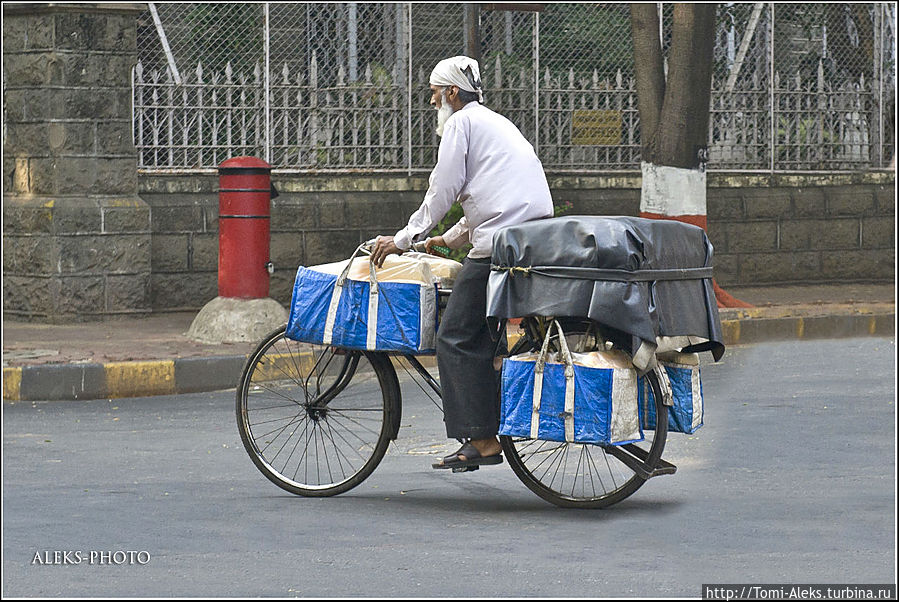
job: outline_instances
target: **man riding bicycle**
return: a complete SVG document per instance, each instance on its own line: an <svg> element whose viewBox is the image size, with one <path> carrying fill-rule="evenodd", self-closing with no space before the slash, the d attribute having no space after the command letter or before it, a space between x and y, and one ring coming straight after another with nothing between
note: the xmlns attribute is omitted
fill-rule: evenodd
<svg viewBox="0 0 899 602"><path fill-rule="evenodd" d="M379 236L370 257L377 268L382 266L387 255L407 251L413 243L427 235L458 200L465 216L442 236L427 239L427 251L436 245L459 248L469 242L473 245L455 282L437 335L437 361L443 397L447 437L467 440L459 450L434 464L434 468L464 468L503 462L497 436L499 422L498 375L493 365L497 342L486 321L486 291L494 233L498 229L553 215L553 204L543 168L533 148L511 121L484 106L478 62L468 57L458 56L440 61L430 75L431 103L437 111L437 134L441 137L437 162L429 178L429 188L419 209L411 215L407 225L393 236Z"/></svg>

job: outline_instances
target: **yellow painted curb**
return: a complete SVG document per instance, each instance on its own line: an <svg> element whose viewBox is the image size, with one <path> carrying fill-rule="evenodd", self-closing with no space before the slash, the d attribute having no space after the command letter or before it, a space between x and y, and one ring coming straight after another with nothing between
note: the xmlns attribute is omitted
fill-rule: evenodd
<svg viewBox="0 0 899 602"><path fill-rule="evenodd" d="M104 365L108 398L137 397L144 395L159 395L172 394L176 393L174 361L140 361L118 362L109 363Z"/></svg>
<svg viewBox="0 0 899 602"><path fill-rule="evenodd" d="M257 362L253 377L253 382L262 382L282 380L286 379L299 383L305 380L305 375L309 375L315 367L316 359L312 351L304 351L297 354L270 354L265 356L265 362L261 361Z"/></svg>
<svg viewBox="0 0 899 602"><path fill-rule="evenodd" d="M728 345L738 344L740 340L741 330L741 322L738 320L724 320L721 321L723 340L722 342Z"/></svg>
<svg viewBox="0 0 899 602"><path fill-rule="evenodd" d="M3 367L3 399L11 401L20 401L20 391L22 375L22 367Z"/></svg>

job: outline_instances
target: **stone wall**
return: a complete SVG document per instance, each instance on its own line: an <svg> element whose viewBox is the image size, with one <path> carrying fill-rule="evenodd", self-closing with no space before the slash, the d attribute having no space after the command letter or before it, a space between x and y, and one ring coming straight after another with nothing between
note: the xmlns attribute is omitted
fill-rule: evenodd
<svg viewBox="0 0 899 602"><path fill-rule="evenodd" d="M774 176L714 173L709 175L708 200L709 235L715 247L716 279L724 286L775 284L779 283L884 282L894 279L895 251L895 179L892 173L781 175ZM280 194L272 203L271 256L276 269L271 282L271 296L283 304L288 304L296 266L318 264L345 259L359 243L380 234L394 234L418 206L427 187L427 176L331 176L274 173L273 178ZM140 196L150 208L152 225L152 306L154 310L197 309L217 295L217 175L141 175L140 179ZM631 215L639 214L640 174L620 174L605 176L548 176L556 204L572 203L568 214Z"/></svg>
<svg viewBox="0 0 899 602"><path fill-rule="evenodd" d="M127 198L4 199L3 216L3 252L4 314L8 316L51 321L78 319L96 319L107 316L150 312L150 210L141 200Z"/></svg>
<svg viewBox="0 0 899 602"><path fill-rule="evenodd" d="M809 176L777 176L769 187L758 187L754 178L744 178L732 187L726 178L720 187L709 189L709 234L716 247L716 276L721 284L746 285L779 283L892 282L895 276L895 174L868 174Z"/></svg>
<svg viewBox="0 0 899 602"><path fill-rule="evenodd" d="M276 269L271 279L270 296L285 305L289 302L297 265L313 265L346 259L358 244L379 234L395 233L418 207L427 184L426 178L281 176L276 174L273 178L280 193L271 206L271 259ZM217 295L218 237L218 176L211 175L142 175L140 179L140 196L151 208L153 227L151 256L152 268L152 300L154 310L197 309Z"/></svg>
<svg viewBox="0 0 899 602"><path fill-rule="evenodd" d="M5 122L3 165L3 255L4 315L53 321L150 312L150 260L151 234L150 209L137 195L136 153L131 140L131 102L130 71L137 58L135 16L144 9L141 5L3 4L3 51Z"/></svg>
<svg viewBox="0 0 899 602"><path fill-rule="evenodd" d="M715 249L715 272L717 281L724 286L748 286L778 283L880 282L894 280L895 252L895 174L891 172L828 174L782 174L768 175L713 172L708 177L707 200L708 232ZM551 178L554 201L573 201L577 213L639 215L640 175L603 178Z"/></svg>

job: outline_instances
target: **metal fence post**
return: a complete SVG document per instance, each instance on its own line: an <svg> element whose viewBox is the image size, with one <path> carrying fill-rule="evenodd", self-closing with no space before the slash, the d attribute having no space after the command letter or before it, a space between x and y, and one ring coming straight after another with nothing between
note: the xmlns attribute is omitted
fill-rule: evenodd
<svg viewBox="0 0 899 602"><path fill-rule="evenodd" d="M534 128L534 150L539 156L539 134L540 130L539 123L539 74L540 64L539 27L540 13L536 12L534 21L533 32L534 77L534 117L535 121Z"/></svg>
<svg viewBox="0 0 899 602"><path fill-rule="evenodd" d="M264 30L263 34L264 56L264 80L265 116L264 123L265 131L264 154L266 162L271 165L272 159L272 142L271 119L271 99L272 91L270 75L271 70L270 55L270 20L269 3L264 3Z"/></svg>
<svg viewBox="0 0 899 602"><path fill-rule="evenodd" d="M406 131L407 153L407 173L411 178L412 172L413 157L412 142L412 105L413 83L412 54L412 15L413 7L411 2L405 4L406 9L406 40L408 44L407 55L407 109L406 114L407 124Z"/></svg>
<svg viewBox="0 0 899 602"><path fill-rule="evenodd" d="M773 2L769 4L770 15L769 28L769 46L770 50L769 59L769 74L770 108L771 123L770 132L770 171L773 175L775 168L776 144L775 82L775 57L774 53L775 37L775 15L774 8L775 4Z"/></svg>
<svg viewBox="0 0 899 602"><path fill-rule="evenodd" d="M481 45L480 34L480 9L478 3L466 3L464 6L464 22L464 41L465 53L470 57L481 63L481 54L480 49Z"/></svg>
<svg viewBox="0 0 899 602"><path fill-rule="evenodd" d="M873 71L874 75L877 79L878 95L877 109L878 115L878 129L877 142L878 166L883 167L883 61L884 44L883 33L883 16L884 4L880 3L875 5L874 18L874 62Z"/></svg>

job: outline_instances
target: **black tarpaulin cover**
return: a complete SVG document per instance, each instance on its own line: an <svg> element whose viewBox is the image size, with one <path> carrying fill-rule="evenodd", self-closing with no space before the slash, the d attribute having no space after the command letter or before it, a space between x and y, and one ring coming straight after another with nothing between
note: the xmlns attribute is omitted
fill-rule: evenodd
<svg viewBox="0 0 899 602"><path fill-rule="evenodd" d="M643 370L653 367L655 353L677 349L687 352L711 351L716 362L724 353L723 337L711 276L713 248L702 228L681 222L630 217L565 216L530 222L498 231L493 240L492 269L488 284L487 316L493 318L512 318L530 316L585 317L629 335L632 355L636 368Z"/></svg>

